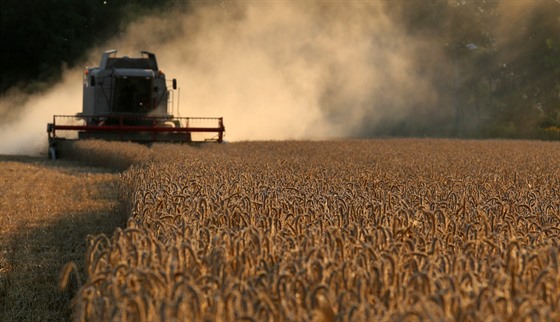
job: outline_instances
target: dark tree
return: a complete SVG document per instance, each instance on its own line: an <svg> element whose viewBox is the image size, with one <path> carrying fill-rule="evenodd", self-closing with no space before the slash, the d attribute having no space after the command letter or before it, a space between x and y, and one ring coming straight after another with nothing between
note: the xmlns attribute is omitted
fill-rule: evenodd
<svg viewBox="0 0 560 322"><path fill-rule="evenodd" d="M40 1L28 0L1 0L0 5L1 39L2 49L0 53L1 68L0 81L0 93L16 86L28 92L40 91L46 82L56 80L60 77L63 64L70 66L80 63L87 50L115 35L128 23L143 15L165 10L172 1L158 1L136 0L125 1L105 0L44 0Z"/></svg>

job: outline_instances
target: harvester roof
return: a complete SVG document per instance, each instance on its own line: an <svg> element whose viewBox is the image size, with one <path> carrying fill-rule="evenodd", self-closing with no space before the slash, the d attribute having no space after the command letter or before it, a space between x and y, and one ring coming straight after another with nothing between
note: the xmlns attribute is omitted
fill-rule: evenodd
<svg viewBox="0 0 560 322"><path fill-rule="evenodd" d="M127 56L120 57L116 57L117 50L111 50L103 53L101 61L99 67L100 70L109 69L140 69L157 71L159 70L155 54L145 51L141 51L142 57L136 57L132 58Z"/></svg>
<svg viewBox="0 0 560 322"><path fill-rule="evenodd" d="M126 57L121 57L117 58L113 57L109 58L108 59L106 67L107 69L111 68L120 69L144 69L157 70L156 67L149 58L131 58L124 56Z"/></svg>

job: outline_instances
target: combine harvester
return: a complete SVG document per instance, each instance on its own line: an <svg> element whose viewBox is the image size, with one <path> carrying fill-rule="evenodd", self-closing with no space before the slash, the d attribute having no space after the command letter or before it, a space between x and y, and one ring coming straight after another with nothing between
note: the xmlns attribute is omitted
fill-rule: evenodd
<svg viewBox="0 0 560 322"><path fill-rule="evenodd" d="M178 84L174 78L169 89L164 73L159 69L155 55L142 50L140 58L116 57L116 49L103 53L99 67L84 69L83 94L83 111L75 115L53 115L53 122L47 125L49 145L48 156L52 159L59 157L59 149L63 142L90 139L96 139L114 141L129 141L149 144L155 142L176 142L183 143L212 141L222 143L225 130L222 117L176 117L168 111L176 105L178 111L178 90L176 103L174 99ZM200 136L197 140L193 140L193 133Z"/></svg>

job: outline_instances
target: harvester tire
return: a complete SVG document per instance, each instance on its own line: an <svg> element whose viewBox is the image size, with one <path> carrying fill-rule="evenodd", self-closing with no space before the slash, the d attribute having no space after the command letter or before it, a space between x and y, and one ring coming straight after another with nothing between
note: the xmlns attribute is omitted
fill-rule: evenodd
<svg viewBox="0 0 560 322"><path fill-rule="evenodd" d="M56 147L49 147L48 154L49 159L54 160L58 159L57 158L57 152L55 148Z"/></svg>

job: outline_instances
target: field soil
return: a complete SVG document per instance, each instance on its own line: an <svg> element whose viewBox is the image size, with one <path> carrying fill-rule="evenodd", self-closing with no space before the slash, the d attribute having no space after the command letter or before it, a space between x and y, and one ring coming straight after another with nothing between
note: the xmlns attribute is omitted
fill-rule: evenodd
<svg viewBox="0 0 560 322"><path fill-rule="evenodd" d="M61 271L66 263L74 262L82 280L85 275L83 268L84 256L88 235L109 234L120 224L122 219L113 210L116 203L115 185L118 175L114 170L94 167L87 167L77 162L60 160L56 162L42 158L15 156L0 156L0 315L3 321L55 321L70 320L72 309L70 304L79 284L76 274L73 274L68 287L62 291L58 286Z"/></svg>

